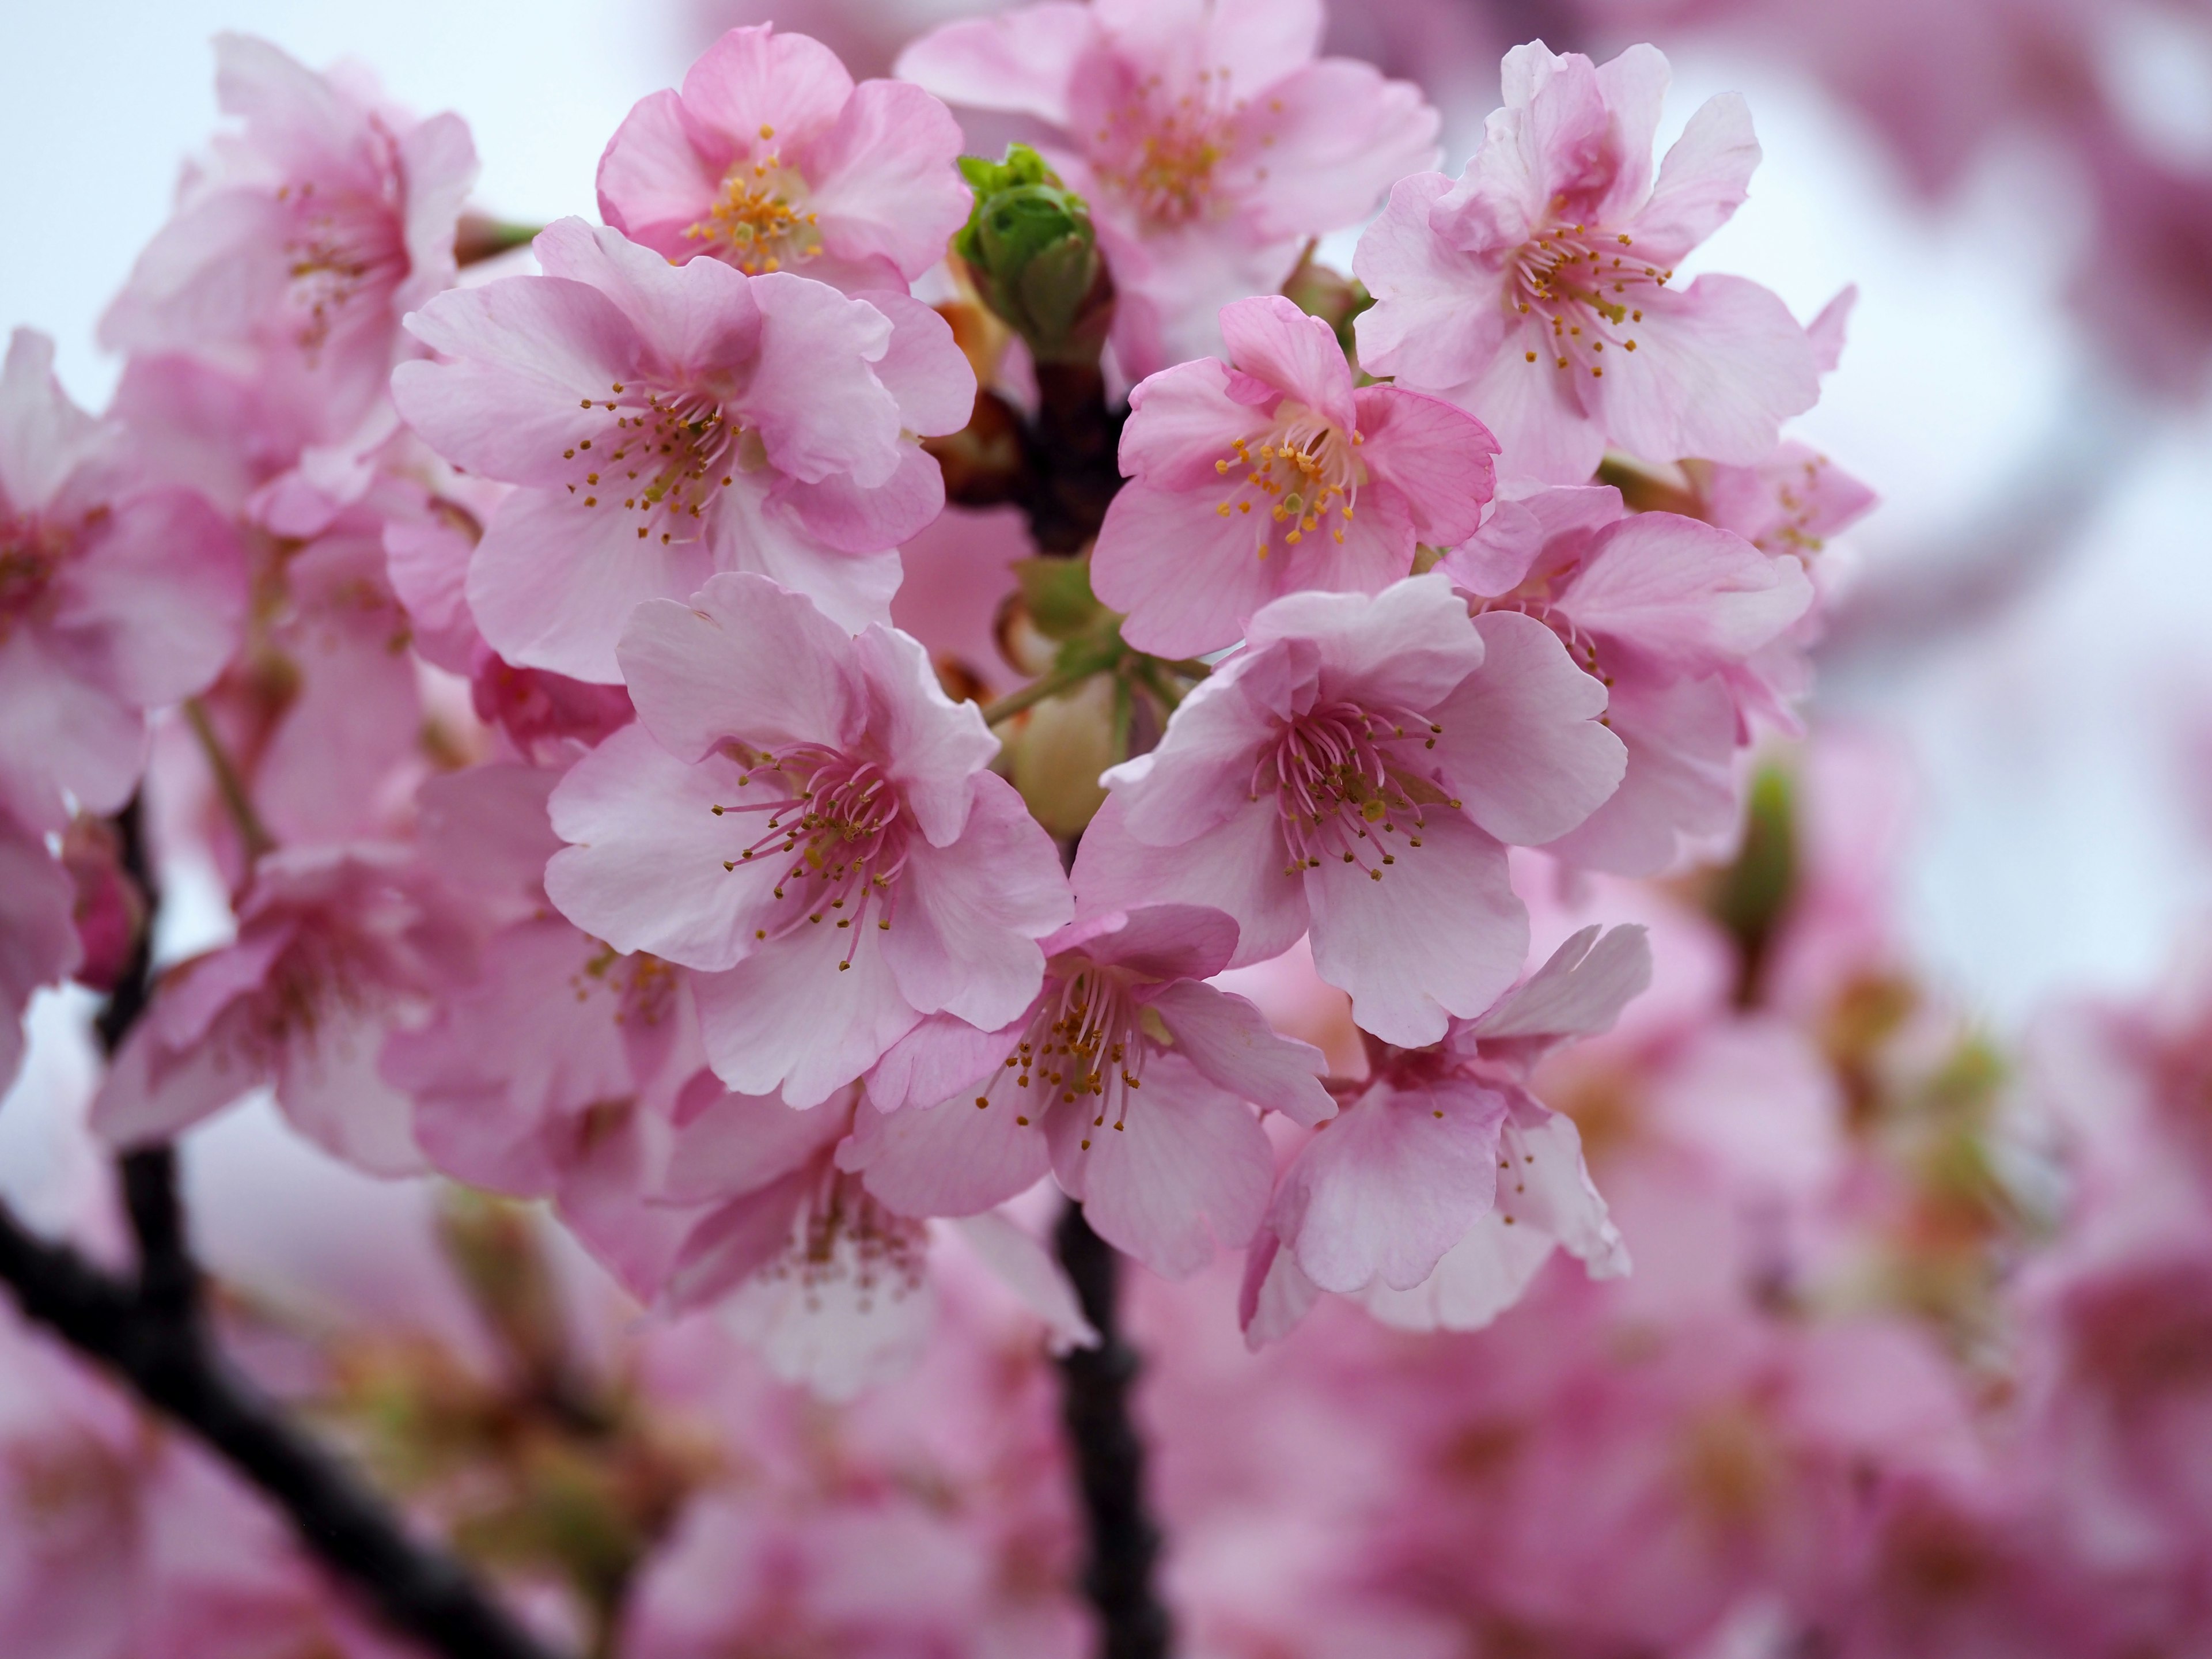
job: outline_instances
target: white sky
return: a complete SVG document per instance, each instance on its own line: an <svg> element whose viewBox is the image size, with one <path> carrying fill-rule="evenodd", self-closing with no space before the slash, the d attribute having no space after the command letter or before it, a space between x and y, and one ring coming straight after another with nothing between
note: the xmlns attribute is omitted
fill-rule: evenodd
<svg viewBox="0 0 2212 1659"><path fill-rule="evenodd" d="M1926 668L1831 687L1831 702L1907 734L1918 760L1928 814L1915 864L1913 925L1934 963L1974 1002L2010 1022L2054 987L2140 981L2160 962L2175 924L2206 898L2212 860L2174 811L2174 733L2212 708L2212 567L2200 526L2212 435L2202 421L2159 433L2057 578L1990 636ZM104 398L116 370L92 343L96 315L162 216L179 161L215 122L208 39L219 27L259 33L316 65L348 54L374 66L395 97L422 112L456 108L471 121L483 161L480 201L507 217L538 220L592 210L592 169L605 139L635 98L680 76L683 20L676 0L380 0L375 6L287 0L0 0L0 218L9 232L0 264L0 326L30 322L57 336L64 379L88 404ZM1999 157L1964 198L1935 212L1909 204L1870 143L1814 92L1762 66L1678 49L1674 127L1708 92L1735 87L1748 94L1767 155L1750 204L1695 263L1765 281L1807 317L1848 280L1863 289L1850 351L1803 433L1883 491L1887 504L1861 539L1869 566L1942 556L1948 536L1985 520L2000 490L2063 432L2081 366L2051 300L2079 234L2063 185L2036 156Z"/></svg>

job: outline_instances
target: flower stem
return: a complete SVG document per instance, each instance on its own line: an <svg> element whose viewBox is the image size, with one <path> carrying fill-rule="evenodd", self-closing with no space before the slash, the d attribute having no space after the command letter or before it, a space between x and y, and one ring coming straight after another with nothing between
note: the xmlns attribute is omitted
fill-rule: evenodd
<svg viewBox="0 0 2212 1659"><path fill-rule="evenodd" d="M216 731L204 705L197 698L186 700L182 708L206 760L226 811L244 842L249 865L276 843L259 817L246 787Z"/></svg>
<svg viewBox="0 0 2212 1659"><path fill-rule="evenodd" d="M1055 1251L1079 1295L1084 1314L1100 1335L1097 1347L1073 1349L1060 1359L1063 1421L1073 1448L1087 1540L1084 1588L1100 1620L1098 1659L1164 1659L1170 1650L1171 1625L1153 1581L1161 1540L1145 1504L1145 1448L1129 1413L1129 1393L1141 1364L1136 1352L1121 1337L1118 1321L1119 1255L1091 1227L1078 1204L1069 1202L1055 1230Z"/></svg>

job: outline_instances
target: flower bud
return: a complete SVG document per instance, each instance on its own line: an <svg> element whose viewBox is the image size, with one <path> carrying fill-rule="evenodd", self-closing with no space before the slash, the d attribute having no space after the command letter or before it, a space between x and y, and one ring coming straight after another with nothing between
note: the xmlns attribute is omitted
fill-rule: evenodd
<svg viewBox="0 0 2212 1659"><path fill-rule="evenodd" d="M1110 326L1115 295L1085 203L1062 185L1033 148L1014 143L1000 162L963 156L959 164L975 196L969 222L954 238L954 249L970 269L978 292L991 309L1022 337L1037 363L1096 362Z"/></svg>

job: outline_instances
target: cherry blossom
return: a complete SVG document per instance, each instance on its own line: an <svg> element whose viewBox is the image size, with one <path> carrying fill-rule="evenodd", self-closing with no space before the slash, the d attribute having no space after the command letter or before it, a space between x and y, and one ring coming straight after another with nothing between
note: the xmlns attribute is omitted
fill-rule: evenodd
<svg viewBox="0 0 2212 1659"><path fill-rule="evenodd" d="M1100 599L1128 614L1122 635L1138 647L1175 658L1232 645L1252 613L1283 593L1313 589L1374 592L1411 573L1417 544L1447 547L1474 533L1491 491L1493 442L1480 422L1440 400L1385 386L1358 388L1331 328L1278 295L1238 301L1220 313L1230 364L1206 357L1163 371L1134 387L1120 454L1131 480L1109 507L1093 556L1093 586Z"/></svg>
<svg viewBox="0 0 2212 1659"><path fill-rule="evenodd" d="M1814 593L1796 551L1770 554L1727 531L1670 513L1625 514L1619 493L1607 485L1538 489L1503 502L1480 532L1447 556L1441 567L1486 614L1517 613L1544 622L1583 668L1607 686L1607 723L1627 748L1627 771L1619 791L1552 849L1567 860L1621 873L1648 874L1676 865L1689 848L1711 848L1734 832L1739 803L1735 763L1750 713L1778 707L1783 699L1761 671L1790 677L1794 663L1765 656L1812 605Z"/></svg>
<svg viewBox="0 0 2212 1659"><path fill-rule="evenodd" d="M240 547L207 502L186 489L146 483L134 474L119 433L77 410L53 377L52 340L26 329L15 331L0 373L0 797L30 829L58 830L68 819L64 793L88 811L113 812L127 800L146 760L146 713L204 689L235 647L246 600Z"/></svg>
<svg viewBox="0 0 2212 1659"><path fill-rule="evenodd" d="M1363 237L1353 266L1377 301L1355 324L1363 368L1446 397L1480 414L1501 442L1500 471L1570 484L1589 479L1607 444L1659 462L1694 456L1742 466L1759 463L1774 446L1781 420L1811 407L1819 392L1813 349L1780 299L1742 278L1711 274L1674 289L1674 268L1740 206L1759 154L1741 98L1717 95L1698 112L1654 177L1649 156L1669 73L1664 57L1650 46L1633 47L1603 66L1532 43L1506 54L1503 73L1505 107L1491 116L1481 146L1456 181L1431 172L1401 179L1383 214Z"/></svg>
<svg viewBox="0 0 2212 1659"><path fill-rule="evenodd" d="M854 629L883 617L899 574L896 544L928 522L943 505L941 476L910 435L957 430L973 406L974 377L941 318L902 293L878 291L861 300L788 272L750 276L713 259L677 266L617 234L568 219L543 232L534 246L546 276L508 278L442 296L415 314L410 326L453 362L404 363L393 375L393 394L408 421L442 454L473 472L522 485L495 511L470 564L466 599L483 636L507 661L602 684L620 680L614 646L631 608L643 599L688 596L719 569L756 570L805 592Z"/></svg>
<svg viewBox="0 0 2212 1659"><path fill-rule="evenodd" d="M1040 939L1066 921L1072 903L1051 843L1008 785L983 769L998 747L975 710L946 699L919 643L878 624L850 637L806 600L754 574L718 575L687 605L654 600L639 607L623 635L622 664L641 721L614 734L567 775L550 799L554 829L568 843L547 868L547 890L569 920L623 952L644 951L692 969L708 1056L730 1087L811 1106L868 1067L927 1014L943 1012L995 1030L1026 1008L1042 980Z"/></svg>
<svg viewBox="0 0 2212 1659"><path fill-rule="evenodd" d="M1214 1244L1241 1248L1258 1222L1272 1177L1273 1158L1253 1109L1273 1109L1302 1124L1326 1120L1335 1109L1318 1081L1318 1051L1275 1035L1251 1003L1201 982L1226 966L1236 949L1236 925L1219 912L1181 904L1085 915L1048 939L1045 987L1023 1017L992 1035L939 1019L923 1023L881 1060L868 1081L875 1109L861 1110L841 1165L860 1171L869 1192L899 1208L932 1214L974 1214L1016 1196L1051 1170L1103 1237L1164 1273L1184 1277L1210 1260Z"/></svg>
<svg viewBox="0 0 2212 1659"><path fill-rule="evenodd" d="M1446 580L1434 574L1404 580L1375 596L1301 592L1274 601L1252 618L1245 645L1178 708L1158 750L1107 773L1112 793L1081 843L1074 879L1089 902L1210 902L1237 921L1240 964L1277 956L1311 926L1314 959L1323 978L1350 991L1360 1025L1387 1041L1413 1048L1441 1039L1449 1017L1479 1015L1519 973L1528 939L1526 913L1510 887L1504 845L1552 842L1586 818L1620 781L1624 751L1601 724L1605 688L1575 667L1554 634L1525 617L1499 612L1470 621Z"/></svg>
<svg viewBox="0 0 2212 1659"><path fill-rule="evenodd" d="M1610 1029L1625 1003L1650 982L1651 958L1641 929L1589 927L1571 937L1535 973L1475 1020L1455 1020L1440 1044L1412 1051L1379 1046L1373 1073L1358 1097L1300 1150L1279 1181L1263 1237L1249 1257L1243 1318L1253 1342L1277 1339L1322 1290L1364 1296L1385 1320L1430 1328L1477 1328L1511 1305L1555 1248L1565 1248L1600 1279L1627 1272L1628 1254L1583 1166L1575 1127L1528 1091L1534 1063L1565 1041Z"/></svg>
<svg viewBox="0 0 2212 1659"><path fill-rule="evenodd" d="M764 25L729 30L691 66L680 91L661 91L640 100L610 142L599 166L598 191L602 216L629 238L678 262L704 254L752 274L792 270L854 292L902 288L942 258L947 240L968 218L969 194L954 166L963 143L958 126L941 103L913 84L873 79L856 85L836 56L817 40Z"/></svg>
<svg viewBox="0 0 2212 1659"><path fill-rule="evenodd" d="M148 246L100 326L103 343L130 353L195 352L240 368L268 353L288 354L311 375L340 424L349 424L380 399L394 360L407 354L400 318L455 279L455 228L477 164L466 125L450 112L418 122L388 105L373 82L354 69L318 76L264 40L228 33L216 38L218 103L243 129L219 140L210 163L186 173L173 217Z"/></svg>
<svg viewBox="0 0 2212 1659"><path fill-rule="evenodd" d="M1355 223L1377 204L1395 178L1432 160L1439 118L1409 82L1388 81L1367 64L1316 55L1324 18L1320 0L1203 4L1195 0L1049 0L981 19L949 23L906 48L896 71L957 106L1035 116L1064 135L1046 154L1069 185L1090 201L1120 297L1113 343L1132 379L1220 349L1216 315L1227 301L1280 289L1308 240Z"/></svg>

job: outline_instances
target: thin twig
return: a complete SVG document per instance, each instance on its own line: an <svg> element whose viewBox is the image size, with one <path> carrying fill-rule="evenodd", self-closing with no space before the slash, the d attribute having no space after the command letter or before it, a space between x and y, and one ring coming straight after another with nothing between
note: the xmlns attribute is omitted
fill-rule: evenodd
<svg viewBox="0 0 2212 1659"><path fill-rule="evenodd" d="M1057 1255L1079 1295L1084 1314L1100 1335L1097 1347L1073 1349L1060 1359L1063 1419L1073 1451L1089 1543L1084 1587L1100 1620L1099 1659L1164 1659L1170 1648L1171 1626L1152 1579L1161 1540L1146 1509L1144 1490L1145 1449L1129 1413L1129 1392L1140 1367L1138 1355L1121 1336L1118 1318L1119 1256L1091 1227L1078 1204L1068 1203L1054 1233Z"/></svg>
<svg viewBox="0 0 2212 1659"><path fill-rule="evenodd" d="M204 708L198 699L187 699L183 705L184 714L200 746L226 810L244 843L249 863L275 847L275 840L264 824L234 765L215 730Z"/></svg>

